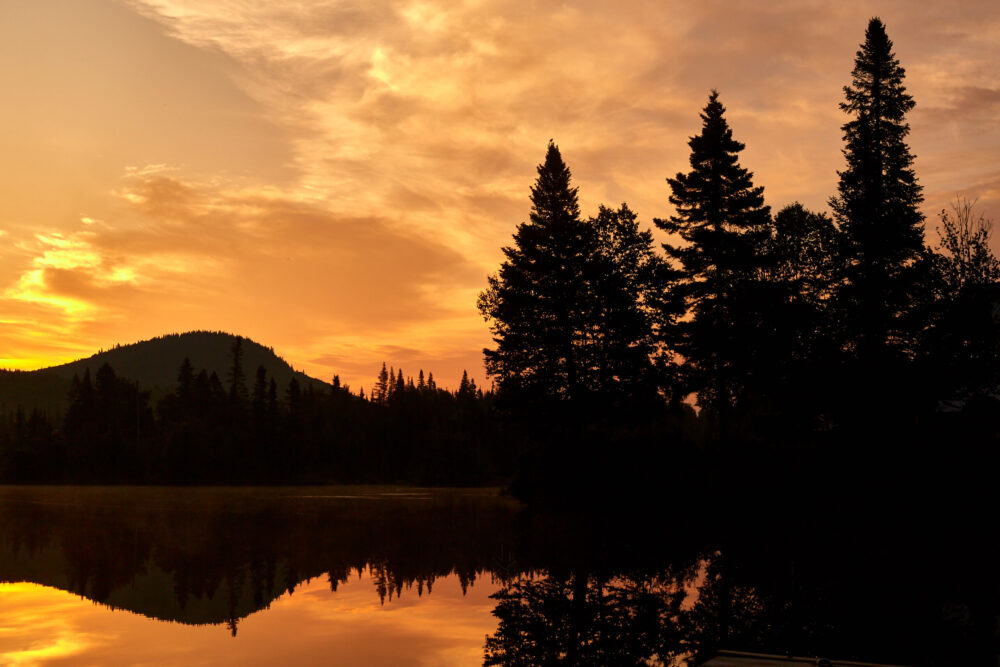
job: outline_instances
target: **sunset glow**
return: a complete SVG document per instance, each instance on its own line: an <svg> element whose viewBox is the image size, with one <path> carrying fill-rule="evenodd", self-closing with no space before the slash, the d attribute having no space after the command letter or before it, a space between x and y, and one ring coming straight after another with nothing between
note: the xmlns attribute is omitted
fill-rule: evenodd
<svg viewBox="0 0 1000 667"><path fill-rule="evenodd" d="M840 102L866 22L876 12L885 22L918 107L909 115L916 173L924 187L927 236L935 240L936 214L959 194L975 199L986 218L1000 219L1000 88L1000 8L994 1L942 4L839 2L568 3L295 1L250 3L231 0L7 0L0 11L0 75L5 97L0 113L0 366L31 369L68 361L114 345L192 329L229 330L271 346L297 368L327 381L336 373L354 388L370 386L383 360L410 375L431 369L442 386L456 387L463 368L482 381L482 349L491 339L474 303L517 225L529 215L528 190L551 137L573 172L585 216L626 200L645 225L671 213L664 179L684 168L709 89L718 88L736 137L748 145L741 158L773 208L796 201L824 211L843 167Z"/></svg>
<svg viewBox="0 0 1000 667"><path fill-rule="evenodd" d="M400 597L381 604L369 572L364 570L332 592L326 576L303 583L273 602L268 610L240 620L235 640L225 625L196 626L147 618L135 613L118 612L64 591L30 583L0 584L0 628L0 664L18 666L57 664L219 664L220 659L229 664L254 665L285 664L392 665L396 664L463 665L481 661L483 637L495 630L497 620L490 615L493 603L488 597L497 587L487 579L475 583L464 595L456 574L436 582L432 594L405 589Z"/></svg>

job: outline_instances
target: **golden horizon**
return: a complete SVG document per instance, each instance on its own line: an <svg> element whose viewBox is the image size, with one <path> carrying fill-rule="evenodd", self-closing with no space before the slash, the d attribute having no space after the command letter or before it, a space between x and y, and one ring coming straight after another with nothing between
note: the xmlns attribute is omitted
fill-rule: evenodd
<svg viewBox="0 0 1000 667"><path fill-rule="evenodd" d="M528 191L550 137L559 145L579 187L583 215L626 200L645 226L671 212L665 178L687 168L688 144L710 88L718 88L736 137L748 146L741 158L774 209L795 201L823 211L843 166L839 103L871 9L861 1L806 8L788 1L759 7L728 3L533 8L495 2L335 4L293 1L249 7L224 0L96 0L92 2L10 0L0 30L0 78L10 101L0 111L5 134L0 169L0 367L29 370L87 357L99 349L189 330L225 330L273 347L296 368L326 381L336 374L353 387L370 387L383 361L412 375L422 368L453 388L464 370L485 386L481 351L491 340L474 301L529 208ZM959 194L977 199L986 218L1000 217L1000 95L993 66L1000 56L1000 10L991 2L970 2L960 8L891 4L881 13L918 106L909 117L918 178L925 189L926 234L933 240L937 213Z"/></svg>

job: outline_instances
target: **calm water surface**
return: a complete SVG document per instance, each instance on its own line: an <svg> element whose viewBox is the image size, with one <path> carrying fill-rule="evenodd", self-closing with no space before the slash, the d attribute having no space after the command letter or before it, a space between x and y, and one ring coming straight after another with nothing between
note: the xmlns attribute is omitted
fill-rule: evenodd
<svg viewBox="0 0 1000 667"><path fill-rule="evenodd" d="M515 504L486 491L428 491L374 488L318 489L195 489L7 488L0 493L0 582L0 631L0 664L233 664L460 665L482 663L484 638L497 630L491 596L500 588L489 567L490 548L503 548L481 534L504 524L516 512Z"/></svg>
<svg viewBox="0 0 1000 667"><path fill-rule="evenodd" d="M406 665L469 665L481 662L484 637L497 629L489 595L496 587L480 581L463 592L457 576L445 577L435 585L433 594L418 598L414 591L382 605L373 593L375 584L371 572L365 571L333 592L326 577L305 582L271 602L267 609L240 619L235 639L226 625L195 625L159 620L121 609L115 610L61 590L32 583L0 584L0 664L20 665L51 664L123 665L128 664L212 665L217 664L262 665Z"/></svg>
<svg viewBox="0 0 1000 667"><path fill-rule="evenodd" d="M998 664L1000 593L993 552L958 529L949 534L878 520L874 531L786 523L768 526L745 517L715 531L710 520L690 521L691 511L648 507L575 518L529 511L491 491L361 487L224 489L0 487L0 665L230 664L363 665L611 665L700 664L724 648L918 665Z"/></svg>

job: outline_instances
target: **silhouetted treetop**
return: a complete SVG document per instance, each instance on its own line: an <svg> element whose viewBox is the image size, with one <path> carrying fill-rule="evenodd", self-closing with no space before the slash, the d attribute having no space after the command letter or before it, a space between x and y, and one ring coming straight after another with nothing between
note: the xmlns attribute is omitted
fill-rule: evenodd
<svg viewBox="0 0 1000 667"><path fill-rule="evenodd" d="M683 357L682 373L685 387L698 393L700 405L722 412L734 404L746 385L763 331L760 277L768 256L761 252L769 235L770 209L764 203L763 188L753 185L752 173L740 165L738 155L745 146L734 139L717 92L713 90L701 114L702 131L689 140L691 170L667 179L671 190L669 200L677 212L669 218L653 220L662 230L680 237L684 244L664 243L664 250L680 264L675 296L690 316L672 327L667 345Z"/></svg>
<svg viewBox="0 0 1000 667"><path fill-rule="evenodd" d="M654 332L665 290L666 266L654 253L651 232L640 230L634 213L624 203L618 211L602 206L596 217L580 220L576 188L570 185L570 173L557 148L551 141L531 192L531 219L517 227L512 245L503 249L507 258L478 300L479 310L490 324L496 348L484 350L487 372L498 380L498 397L524 414L541 415L556 405L590 416L614 414L627 400L641 397L643 406L656 401L660 380L655 373L651 356L656 346Z"/></svg>
<svg viewBox="0 0 1000 667"><path fill-rule="evenodd" d="M570 225L579 218L578 189L570 186L571 174L569 169L563 161L557 146L550 140L544 163L538 167L538 179L531 189L531 199L532 205L530 219L536 225Z"/></svg>
<svg viewBox="0 0 1000 667"><path fill-rule="evenodd" d="M911 287L914 278L908 270L924 250L921 188L912 167L914 159L905 141L910 129L905 117L915 104L903 85L905 72L896 58L882 22L874 17L868 24L864 42L856 55L851 84L844 87L845 101L839 106L851 118L843 126L846 169L839 172L838 194L829 201L840 230L842 277L836 296L842 319L851 318L844 335L846 347L859 358L871 361L884 358L889 347L903 352L912 337L905 330L905 316L912 301Z"/></svg>
<svg viewBox="0 0 1000 667"><path fill-rule="evenodd" d="M689 140L691 170L668 180L671 190L669 200L676 210L676 214L665 220L656 220L657 225L669 233L679 234L690 245L686 248L666 246L669 255L681 261L687 271L705 272L716 266L721 271L733 272L756 265L748 255L751 251L746 242L736 242L732 235L755 231L759 239L763 233L760 229L768 223L769 209L764 203L762 187L755 187L752 182L753 174L739 165L738 155L746 146L736 141L725 117L725 108L719 100L719 93L713 90L702 113L702 132Z"/></svg>
<svg viewBox="0 0 1000 667"><path fill-rule="evenodd" d="M497 274L489 277L489 287L479 296L478 307L484 318L490 322L496 348L484 350L487 373L499 379L499 393L532 401L571 399L579 394L581 373L578 351L585 326L583 319L588 306L584 262L593 246L591 227L580 220L576 188L570 186L570 172L555 144L550 141L543 164L538 165L538 177L531 189L531 210L529 221L517 226L513 245L503 248L506 258Z"/></svg>

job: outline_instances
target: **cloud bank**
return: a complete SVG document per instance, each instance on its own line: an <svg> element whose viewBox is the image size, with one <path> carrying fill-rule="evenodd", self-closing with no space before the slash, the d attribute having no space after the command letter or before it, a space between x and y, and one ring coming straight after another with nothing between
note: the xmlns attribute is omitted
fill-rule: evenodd
<svg viewBox="0 0 1000 667"><path fill-rule="evenodd" d="M0 111L8 135L0 165L0 336L5 366L36 367L167 331L202 328L234 330L274 346L295 365L323 378L339 373L355 386L369 386L383 359L410 373L431 368L444 384L456 384L464 367L482 381L481 348L490 342L474 298L501 259L500 248L528 213L528 189L549 138L558 142L580 188L584 213L626 200L644 221L671 214L664 179L687 167L687 144L710 89L719 89L737 138L748 145L742 159L775 208L796 200L823 211L842 167L839 102L871 9L863 2L566 3L329 1L248 3L232 0L54 0L44 3L10 0L0 32L0 73L16 103ZM899 1L880 7L918 106L910 117L917 172L925 189L930 238L936 214L958 193L977 198L986 217L1000 218L1000 94L994 67L1000 59L1000 9L992 2L921 6Z"/></svg>

